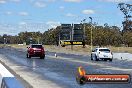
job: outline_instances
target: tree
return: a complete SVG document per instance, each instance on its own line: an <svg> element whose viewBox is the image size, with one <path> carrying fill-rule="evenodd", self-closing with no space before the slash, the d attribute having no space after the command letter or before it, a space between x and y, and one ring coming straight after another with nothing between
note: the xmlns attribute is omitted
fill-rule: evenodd
<svg viewBox="0 0 132 88"><path fill-rule="evenodd" d="M127 31L127 33L126 31L123 35L124 44L128 46L129 48L131 46L132 48L132 32Z"/></svg>

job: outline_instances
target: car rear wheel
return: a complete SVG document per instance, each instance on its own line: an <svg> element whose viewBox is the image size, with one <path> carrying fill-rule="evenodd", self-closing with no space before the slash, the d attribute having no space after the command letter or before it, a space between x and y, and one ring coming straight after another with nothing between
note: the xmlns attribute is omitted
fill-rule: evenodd
<svg viewBox="0 0 132 88"><path fill-rule="evenodd" d="M26 54L27 59L28 58L28 54Z"/></svg>
<svg viewBox="0 0 132 88"><path fill-rule="evenodd" d="M27 53L27 58L31 58L32 57L28 54Z"/></svg>
<svg viewBox="0 0 132 88"><path fill-rule="evenodd" d="M40 59L44 59L43 55L42 57L41 55Z"/></svg>
<svg viewBox="0 0 132 88"><path fill-rule="evenodd" d="M108 60L112 62L112 59Z"/></svg>
<svg viewBox="0 0 132 88"><path fill-rule="evenodd" d="M93 60L93 57L91 53L91 60Z"/></svg>
<svg viewBox="0 0 132 88"><path fill-rule="evenodd" d="M107 59L104 59L104 61L107 61Z"/></svg>
<svg viewBox="0 0 132 88"><path fill-rule="evenodd" d="M45 55L43 56L41 56L40 59L45 59Z"/></svg>
<svg viewBox="0 0 132 88"><path fill-rule="evenodd" d="M95 61L99 61L99 60L95 54Z"/></svg>

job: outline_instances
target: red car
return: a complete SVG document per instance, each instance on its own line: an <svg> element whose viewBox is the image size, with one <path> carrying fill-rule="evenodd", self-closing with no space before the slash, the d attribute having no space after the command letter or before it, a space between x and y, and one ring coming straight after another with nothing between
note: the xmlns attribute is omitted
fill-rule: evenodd
<svg viewBox="0 0 132 88"><path fill-rule="evenodd" d="M33 45L29 45L31 46L26 48L28 48L27 53L27 58L36 57L41 57L39 58L44 59L45 58L45 54L44 47L40 44L31 44Z"/></svg>

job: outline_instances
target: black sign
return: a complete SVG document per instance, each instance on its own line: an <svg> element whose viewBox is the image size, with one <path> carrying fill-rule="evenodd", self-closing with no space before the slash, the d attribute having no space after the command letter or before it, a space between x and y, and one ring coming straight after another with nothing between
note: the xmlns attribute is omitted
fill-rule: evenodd
<svg viewBox="0 0 132 88"><path fill-rule="evenodd" d="M83 25L81 24L74 24L74 29L82 29L83 27Z"/></svg>

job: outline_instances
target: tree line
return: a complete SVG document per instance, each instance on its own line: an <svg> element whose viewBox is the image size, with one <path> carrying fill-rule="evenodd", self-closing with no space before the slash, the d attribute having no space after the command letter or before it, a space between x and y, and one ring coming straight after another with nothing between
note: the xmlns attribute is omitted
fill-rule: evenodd
<svg viewBox="0 0 132 88"><path fill-rule="evenodd" d="M90 45L91 43L91 28L92 30L92 38L93 42L92 42L94 46L105 46L109 45L114 46L120 46L124 45L125 46L130 46L128 47L132 46L132 32L130 31L128 31L122 32L119 27L115 26L110 26L106 25L102 26L92 25L89 23L84 23L85 25L85 41L86 45ZM0 36L0 42L1 44L5 43L10 44L20 44L24 43L28 44L33 43L41 43L46 45L50 44L48 45L54 45L58 44L59 40L59 35L61 28L61 26L56 26L58 27L49 29L43 33L39 32L40 31L36 32L21 32L17 35L14 36L5 34Z"/></svg>

